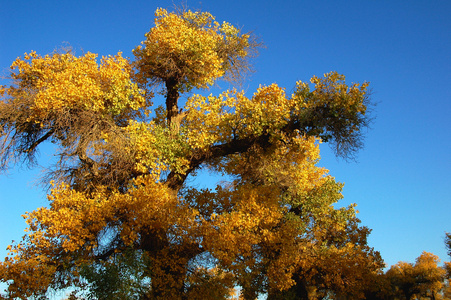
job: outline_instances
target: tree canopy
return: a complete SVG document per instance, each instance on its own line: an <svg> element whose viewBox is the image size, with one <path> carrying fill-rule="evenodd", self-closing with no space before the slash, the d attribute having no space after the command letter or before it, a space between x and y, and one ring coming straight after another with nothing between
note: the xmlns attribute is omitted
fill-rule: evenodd
<svg viewBox="0 0 451 300"><path fill-rule="evenodd" d="M254 299L263 292L275 299L310 299L316 296L327 295L364 297L365 283L381 272L383 264L380 254L367 245L368 228L360 225L354 206L338 209L333 205L342 198L342 186L325 169L317 166L319 159L319 142L330 142L338 156L350 157L362 146L362 133L369 123L368 108L369 102L368 83L346 83L344 75L334 72L312 77L310 82L296 81L291 96L279 85L260 86L251 97L236 88L208 96L191 92L209 88L218 80L238 80L251 69L250 60L257 52L258 40L227 22L219 23L210 13L185 10L173 12L157 8L154 23L141 45L134 49L134 59L123 58L122 53L100 58L89 52L78 57L71 50L40 55L33 51L18 58L11 65L11 85L1 87L0 118L0 166L3 170L16 163L34 164L39 146L45 142L54 142L58 161L44 178L52 186L48 195L49 205L24 214L29 229L22 241L9 247L9 254L0 265L0 280L9 283L7 296L22 298L44 295L48 289L75 287L86 290L99 299L127 298L138 299L228 299L239 285L242 299ZM213 189L199 189L189 181L202 169L228 177ZM186 103L179 108L179 99L181 94L189 94ZM163 94L164 106L153 105ZM128 284L112 284L120 281Z"/></svg>

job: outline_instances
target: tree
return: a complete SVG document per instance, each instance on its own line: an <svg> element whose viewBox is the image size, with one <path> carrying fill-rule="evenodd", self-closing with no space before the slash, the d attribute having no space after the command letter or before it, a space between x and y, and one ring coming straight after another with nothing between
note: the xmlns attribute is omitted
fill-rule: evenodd
<svg viewBox="0 0 451 300"><path fill-rule="evenodd" d="M448 252L447 252L450 257L451 257L451 233L446 233L445 241L445 245L447 249Z"/></svg>
<svg viewBox="0 0 451 300"><path fill-rule="evenodd" d="M425 297L429 297L431 299L437 299L437 296L444 286L444 282L446 271L444 268L438 266L440 259L436 255L427 252L423 252L416 260L415 267L417 275L417 282L419 286L419 296Z"/></svg>
<svg viewBox="0 0 451 300"><path fill-rule="evenodd" d="M451 262L445 262L444 266L444 270L446 271L444 288L443 291L444 299L451 299L451 287L450 283L451 277Z"/></svg>
<svg viewBox="0 0 451 300"><path fill-rule="evenodd" d="M124 291L139 299L227 298L234 286L240 285L244 299L254 299L259 293L289 290L294 286L329 291L346 295L366 274L351 274L354 268L376 272L381 264L379 254L366 245L367 228L358 226L354 206L337 210L332 206L340 199L342 186L323 168L318 167L320 141L330 142L339 156L350 157L362 146L361 133L368 124L368 83L347 85L344 76L333 71L321 77L313 76L310 84L298 80L291 96L286 96L285 89L276 85L262 86L250 97L235 89L226 91L216 97L191 94L183 108L179 108L179 97L196 89L206 89L220 79L237 80L250 69L249 59L254 55L259 44L250 34L244 34L227 22L219 24L210 13L186 10L175 12L157 8L154 27L146 34L146 40L134 50L135 59L131 61L119 54L98 59L90 52L78 57L70 50L42 56L32 51L11 64L11 85L1 87L0 118L0 162L3 169L21 160L33 166L39 145L48 141L57 145L58 162L44 179L50 183L49 206L24 214L29 227L22 241L9 247L9 255L0 265L0 280L9 283L8 296L23 298L45 294L48 288L83 287L90 281L92 291L100 298L107 291L100 289L102 280L129 277L139 288ZM198 189L189 182L202 167L232 179L212 189ZM158 93L164 95L165 106L154 108L152 101ZM132 273L121 273L116 264L134 268ZM205 295L207 287L214 287L216 294Z"/></svg>
<svg viewBox="0 0 451 300"><path fill-rule="evenodd" d="M386 274L392 285L394 293L403 299L410 300L414 295L418 298L423 297L430 299L439 299L437 296L444 286L444 281L446 273L445 269L438 266L440 259L435 255L424 251L416 260L415 264L404 262L400 262L390 268Z"/></svg>

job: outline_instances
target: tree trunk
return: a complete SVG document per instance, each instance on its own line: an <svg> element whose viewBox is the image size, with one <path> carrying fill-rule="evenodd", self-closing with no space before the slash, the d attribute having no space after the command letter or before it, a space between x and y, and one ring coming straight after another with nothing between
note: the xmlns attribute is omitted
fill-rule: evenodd
<svg viewBox="0 0 451 300"><path fill-rule="evenodd" d="M173 118L179 113L178 108L178 104L177 104L179 96L179 93L177 88L178 82L178 80L174 78L169 78L165 83L167 91L166 98L166 102L167 116L168 124L170 125Z"/></svg>

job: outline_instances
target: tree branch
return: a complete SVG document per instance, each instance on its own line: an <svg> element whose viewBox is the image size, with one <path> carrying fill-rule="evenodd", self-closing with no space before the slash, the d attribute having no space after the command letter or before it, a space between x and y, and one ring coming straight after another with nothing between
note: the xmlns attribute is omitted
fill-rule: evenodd
<svg viewBox="0 0 451 300"><path fill-rule="evenodd" d="M267 133L258 136L252 136L245 138L232 140L227 143L219 145L212 145L209 149L195 155L190 160L188 170L184 173L180 173L172 171L168 176L166 182L171 189L178 191L181 187L190 173L200 167L200 165L207 160L226 156L237 153L243 153L250 149L254 145L258 145L262 147L266 147L270 145L269 138L269 134Z"/></svg>
<svg viewBox="0 0 451 300"><path fill-rule="evenodd" d="M37 140L30 145L30 147L27 147L29 148L24 151L27 153L32 153L38 145L48 139L55 131L55 129L52 129L47 132L47 133Z"/></svg>

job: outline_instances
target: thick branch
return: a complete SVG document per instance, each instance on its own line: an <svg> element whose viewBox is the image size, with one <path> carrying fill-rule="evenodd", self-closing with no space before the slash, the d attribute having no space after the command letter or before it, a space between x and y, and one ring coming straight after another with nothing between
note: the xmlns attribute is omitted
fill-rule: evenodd
<svg viewBox="0 0 451 300"><path fill-rule="evenodd" d="M31 145L30 146L26 151L28 153L32 153L38 145L48 139L55 131L55 129L52 129L47 132L47 133L37 140Z"/></svg>
<svg viewBox="0 0 451 300"><path fill-rule="evenodd" d="M86 155L85 150L86 152L86 147L79 146L77 150L78 157L82 163L86 164L93 171L94 175L97 175L97 163L91 158Z"/></svg>
<svg viewBox="0 0 451 300"><path fill-rule="evenodd" d="M178 173L173 171L169 174L166 182L171 189L178 191L182 186L187 177L190 173L198 168L203 163L208 159L211 159L228 156L228 155L238 153L243 153L250 149L254 145L258 145L262 147L266 147L270 145L269 140L269 134L263 134L259 136L252 136L240 139L236 139L224 144L211 146L208 150L203 151L203 152L193 156L190 161L188 170L184 173Z"/></svg>
<svg viewBox="0 0 451 300"><path fill-rule="evenodd" d="M294 116L279 130L290 136L296 130L308 136L316 136L321 138L326 141L330 141L336 144L336 153L342 156L350 155L361 146L360 139L360 131L354 131L350 128L352 124L359 127L366 124L364 119L358 117L350 118L346 116L335 116L328 107L319 106L314 108L300 116ZM242 138L234 139L224 144L211 146L206 150L199 153L195 153L190 159L188 170L184 173L171 172L166 181L169 187L177 191L181 188L188 175L208 159L212 159L222 157L236 153L245 153L252 145L257 145L263 148L271 146L269 139L270 134L265 129L263 133L257 136L249 136Z"/></svg>

